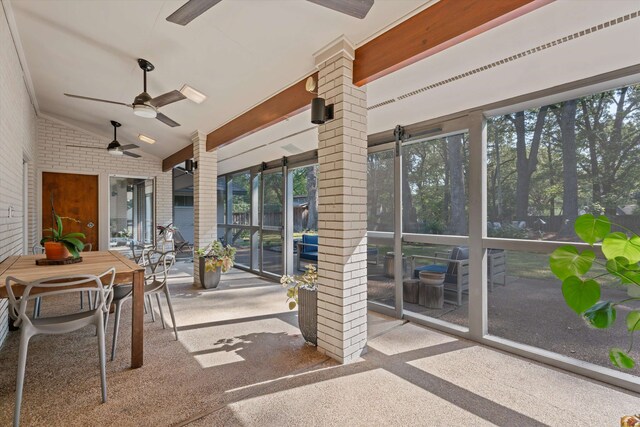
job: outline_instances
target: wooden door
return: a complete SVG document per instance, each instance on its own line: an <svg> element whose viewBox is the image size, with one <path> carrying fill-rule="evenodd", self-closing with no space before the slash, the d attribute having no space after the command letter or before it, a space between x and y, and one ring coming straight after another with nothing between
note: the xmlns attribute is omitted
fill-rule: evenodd
<svg viewBox="0 0 640 427"><path fill-rule="evenodd" d="M93 250L99 250L99 242L98 238L99 230L98 189L98 175L89 175L43 172L42 177L42 229L52 228L52 217L51 198L53 194L53 202L56 214L62 217L75 218L78 222L70 220L63 220L64 233L73 232L82 232L86 235L85 243L91 243Z"/></svg>

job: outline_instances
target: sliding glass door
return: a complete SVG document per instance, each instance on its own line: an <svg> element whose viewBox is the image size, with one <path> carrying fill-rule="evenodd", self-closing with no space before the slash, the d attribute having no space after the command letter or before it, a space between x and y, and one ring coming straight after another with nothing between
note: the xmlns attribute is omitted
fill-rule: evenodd
<svg viewBox="0 0 640 427"><path fill-rule="evenodd" d="M110 191L109 204L110 248L115 249L119 248L128 249L131 240L144 244L154 244L154 179L118 177L111 176L109 183Z"/></svg>

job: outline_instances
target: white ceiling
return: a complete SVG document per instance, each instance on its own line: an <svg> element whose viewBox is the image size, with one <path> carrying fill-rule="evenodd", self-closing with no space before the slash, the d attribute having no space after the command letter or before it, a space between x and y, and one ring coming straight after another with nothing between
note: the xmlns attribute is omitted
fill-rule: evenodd
<svg viewBox="0 0 640 427"><path fill-rule="evenodd" d="M186 0L55 0L12 0L11 4L41 113L104 136L106 141L111 139L110 119L122 122L117 138L124 143L138 143L144 151L162 158L189 144L189 136L196 128L208 133L315 70L312 54L343 34L357 45L431 3L424 0L377 0L366 19L358 20L303 0L224 0L185 27L166 22L165 18ZM149 74L148 91L153 97L179 87L186 83L208 95L207 101L199 105L187 100L161 108L162 112L183 125L173 129L158 121L137 117L126 107L67 98L63 92L130 103L142 89L142 72L135 61L140 57L150 60L157 68ZM153 146L136 140L139 132L158 140Z"/></svg>

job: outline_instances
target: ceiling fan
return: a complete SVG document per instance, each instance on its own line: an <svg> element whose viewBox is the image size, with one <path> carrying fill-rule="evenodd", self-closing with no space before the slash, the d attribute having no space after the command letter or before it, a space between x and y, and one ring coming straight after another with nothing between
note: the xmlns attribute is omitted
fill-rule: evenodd
<svg viewBox="0 0 640 427"><path fill-rule="evenodd" d="M107 149L108 153L115 156L120 156L125 155L130 157L137 158L141 157L140 155L127 151L128 150L139 148L136 144L130 144L122 146L117 140L117 128L121 126L121 124L117 122L112 120L111 124L113 127L114 137L113 141L108 144ZM67 145L67 147L97 149L103 150L104 148L92 146L76 145Z"/></svg>
<svg viewBox="0 0 640 427"><path fill-rule="evenodd" d="M174 90L153 98L147 92L147 72L154 71L154 66L148 61L144 59L137 59L138 63L143 72L143 92L136 96L132 104L128 104L121 102L88 97L64 93L65 96L87 100L108 103L130 107L136 115L147 118L155 118L171 127L176 127L181 125L158 111L159 108L172 103L185 99L187 97L178 90Z"/></svg>
<svg viewBox="0 0 640 427"><path fill-rule="evenodd" d="M306 0L308 1L348 15L360 19L364 19L373 5L375 0ZM222 0L190 0L165 19L165 20L184 26L196 18L221 1Z"/></svg>

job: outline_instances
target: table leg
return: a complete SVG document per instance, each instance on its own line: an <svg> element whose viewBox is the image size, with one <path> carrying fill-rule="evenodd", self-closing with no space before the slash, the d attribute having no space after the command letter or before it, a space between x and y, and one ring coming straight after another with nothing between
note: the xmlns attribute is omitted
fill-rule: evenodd
<svg viewBox="0 0 640 427"><path fill-rule="evenodd" d="M143 363L143 344L144 346L143 335L144 305L144 276L143 271L133 273L133 290L132 301L133 305L132 314L132 334L131 357L131 368L137 368L142 367Z"/></svg>

